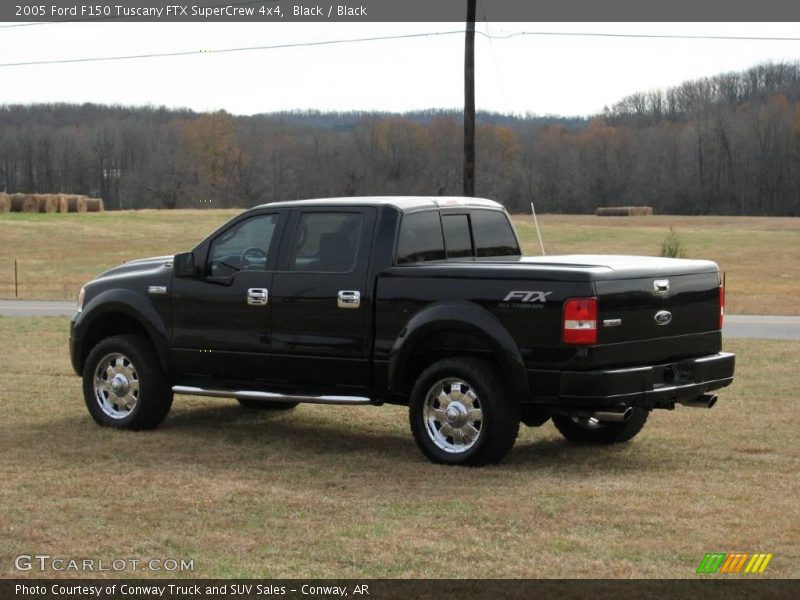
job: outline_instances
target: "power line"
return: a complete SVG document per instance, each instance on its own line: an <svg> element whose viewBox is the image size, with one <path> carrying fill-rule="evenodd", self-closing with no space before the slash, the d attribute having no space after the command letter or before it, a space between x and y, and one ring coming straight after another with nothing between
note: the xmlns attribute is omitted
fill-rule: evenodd
<svg viewBox="0 0 800 600"><path fill-rule="evenodd" d="M482 8L484 16L485 32L486 36L488 37L494 65L494 74L495 74L507 113L511 115L510 105L503 80L499 62L497 58L497 54L495 50L492 34L489 27L489 20L486 19L485 8Z"/></svg>
<svg viewBox="0 0 800 600"><path fill-rule="evenodd" d="M36 26L57 24L65 22L72 22L70 21L54 21L52 22L38 22L24 23L20 23L5 25L0 26L0 29L19 28Z"/></svg>
<svg viewBox="0 0 800 600"><path fill-rule="evenodd" d="M564 32L542 31L517 31L502 35L490 35L483 33L478 34L495 39L506 39L519 36L559 36L629 38L652 39L713 40L752 41L800 41L800 37L782 36L747 36L694 34L658 34L634 33L584 32L568 31ZM82 19L66 19L58 21L16 23L0 25L0 29L11 28L17 28L74 23L87 23L104 20L113 20L120 23L118 16L101 16ZM261 4L263 0L251 0L235 3L215 4L206 6L212 8L227 6L245 6L255 4ZM484 22L489 23L484 11Z"/></svg>
<svg viewBox="0 0 800 600"><path fill-rule="evenodd" d="M97 62L187 56L201 54L217 54L305 47L322 46L379 41L455 35L462 35L464 30L450 30L420 33L331 40L229 48L125 55L32 61L9 63L0 63L0 67L12 67ZM613 38L675 39L688 40L775 41L800 41L800 37L765 37L686 35L605 33L593 32L566 32L522 31L491 35L477 29L476 34L488 39L497 39L501 40L524 36L567 36Z"/></svg>
<svg viewBox="0 0 800 600"><path fill-rule="evenodd" d="M384 36L306 42L230 48L142 54L101 57L92 57L21 62L15 63L0 63L0 67L9 67L77 63L171 57L175 57L202 54L216 54L301 47L307 47L389 40L439 36L458 34L463 34L463 30L451 30L453 31L432 32Z"/></svg>
<svg viewBox="0 0 800 600"><path fill-rule="evenodd" d="M760 36L707 35L675 34L618 33L590 32L559 32L537 31L519 31L501 35L494 35L494 39L506 39L519 36L558 36L616 38L662 39L693 40L718 40L741 41L800 41L800 37Z"/></svg>

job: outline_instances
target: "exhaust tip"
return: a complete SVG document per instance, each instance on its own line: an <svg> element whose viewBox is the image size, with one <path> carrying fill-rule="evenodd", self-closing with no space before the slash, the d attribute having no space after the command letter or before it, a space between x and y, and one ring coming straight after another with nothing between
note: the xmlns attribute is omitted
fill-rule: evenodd
<svg viewBox="0 0 800 600"><path fill-rule="evenodd" d="M622 411L615 412L603 411L594 412L591 416L599 421L616 422L625 422L629 420L633 413L633 408L629 406Z"/></svg>
<svg viewBox="0 0 800 600"><path fill-rule="evenodd" d="M703 408L710 409L716 404L718 396L711 394L705 394L694 399L688 400L679 401L683 406L695 408Z"/></svg>

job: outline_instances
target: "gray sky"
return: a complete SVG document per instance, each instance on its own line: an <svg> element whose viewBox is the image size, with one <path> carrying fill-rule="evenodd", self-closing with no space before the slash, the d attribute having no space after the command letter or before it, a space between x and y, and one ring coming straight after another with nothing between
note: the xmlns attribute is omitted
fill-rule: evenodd
<svg viewBox="0 0 800 600"><path fill-rule="evenodd" d="M446 36L315 47L92 63L0 68L0 103L81 102L161 105L192 108L199 111L223 109L238 115L294 109L403 111L424 108L459 108L463 101L463 35ZM800 60L800 42L557 37L527 35L504 39L476 38L477 109L502 112L570 115L591 115L633 92L674 85L689 79L746 68L762 61ZM268 45L461 29L463 23L176 23L65 23L0 29L0 63ZM522 31L589 32L800 37L799 23L491 23L478 23L478 29L496 35Z"/></svg>

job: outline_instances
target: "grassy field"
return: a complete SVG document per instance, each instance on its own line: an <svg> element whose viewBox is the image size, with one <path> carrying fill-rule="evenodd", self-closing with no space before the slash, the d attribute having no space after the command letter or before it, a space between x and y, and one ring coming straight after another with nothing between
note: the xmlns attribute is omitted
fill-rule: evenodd
<svg viewBox="0 0 800 600"><path fill-rule="evenodd" d="M68 367L66 318L12 319L0 319L0 407L3 416L0 455L0 576L19 576L11 568L13 557L21 552L96 558L194 558L195 577L667 577L691 577L706 551L775 553L766 574L775 577L800 577L800 447L797 442L797 342L743 340L726 342L727 349L738 353L737 381L711 411L683 408L655 413L642 434L629 444L615 447L579 447L564 442L551 425L523 431L515 448L500 466L477 470L436 466L426 462L413 444L404 408L302 406L290 413L248 413L232 401L178 397L170 417L157 431L137 433L113 431L95 426L83 406L79 380Z"/></svg>
<svg viewBox="0 0 800 600"><path fill-rule="evenodd" d="M42 299L74 299L82 284L106 269L126 261L150 256L165 255L191 249L208 234L240 211L232 210L191 210L169 211L145 210L76 214L36 214L14 213L0 214L0 297L10 298L14 296L13 259L18 259L20 297Z"/></svg>
<svg viewBox="0 0 800 600"><path fill-rule="evenodd" d="M616 218L570 215L543 215L540 220L548 253L614 253L658 255L664 237L672 225L682 239L691 258L704 258L717 261L728 276L728 312L758 314L800 314L800 305L797 301L797 266L800 262L800 218L700 217L663 216ZM81 284L105 269L127 260L188 250L238 211L206 210L182 210L178 211L140 211L79 214L0 214L0 297L14 297L14 259L18 260L20 298L74 299ZM515 219L528 254L539 252L531 217L518 215Z"/></svg>
<svg viewBox="0 0 800 600"><path fill-rule="evenodd" d="M687 257L714 260L727 275L727 311L732 314L800 314L800 305L797 301L797 266L800 262L800 218L742 217L695 217L662 215L647 217L601 217L578 215L544 215L539 219L547 254L602 253L660 255L662 241L672 226L686 247ZM540 252L532 217L516 216L516 224L525 242L526 253L533 254Z"/></svg>

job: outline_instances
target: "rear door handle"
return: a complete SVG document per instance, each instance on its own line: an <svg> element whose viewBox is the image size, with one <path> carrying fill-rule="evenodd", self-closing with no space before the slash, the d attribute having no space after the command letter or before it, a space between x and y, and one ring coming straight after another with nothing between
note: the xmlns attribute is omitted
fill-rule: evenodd
<svg viewBox="0 0 800 600"><path fill-rule="evenodd" d="M338 308L351 309L359 308L360 304L360 291L353 291L343 290L338 292L337 302Z"/></svg>
<svg viewBox="0 0 800 600"><path fill-rule="evenodd" d="M269 294L267 288L249 288L247 291L247 304L255 306L266 306L268 303Z"/></svg>

